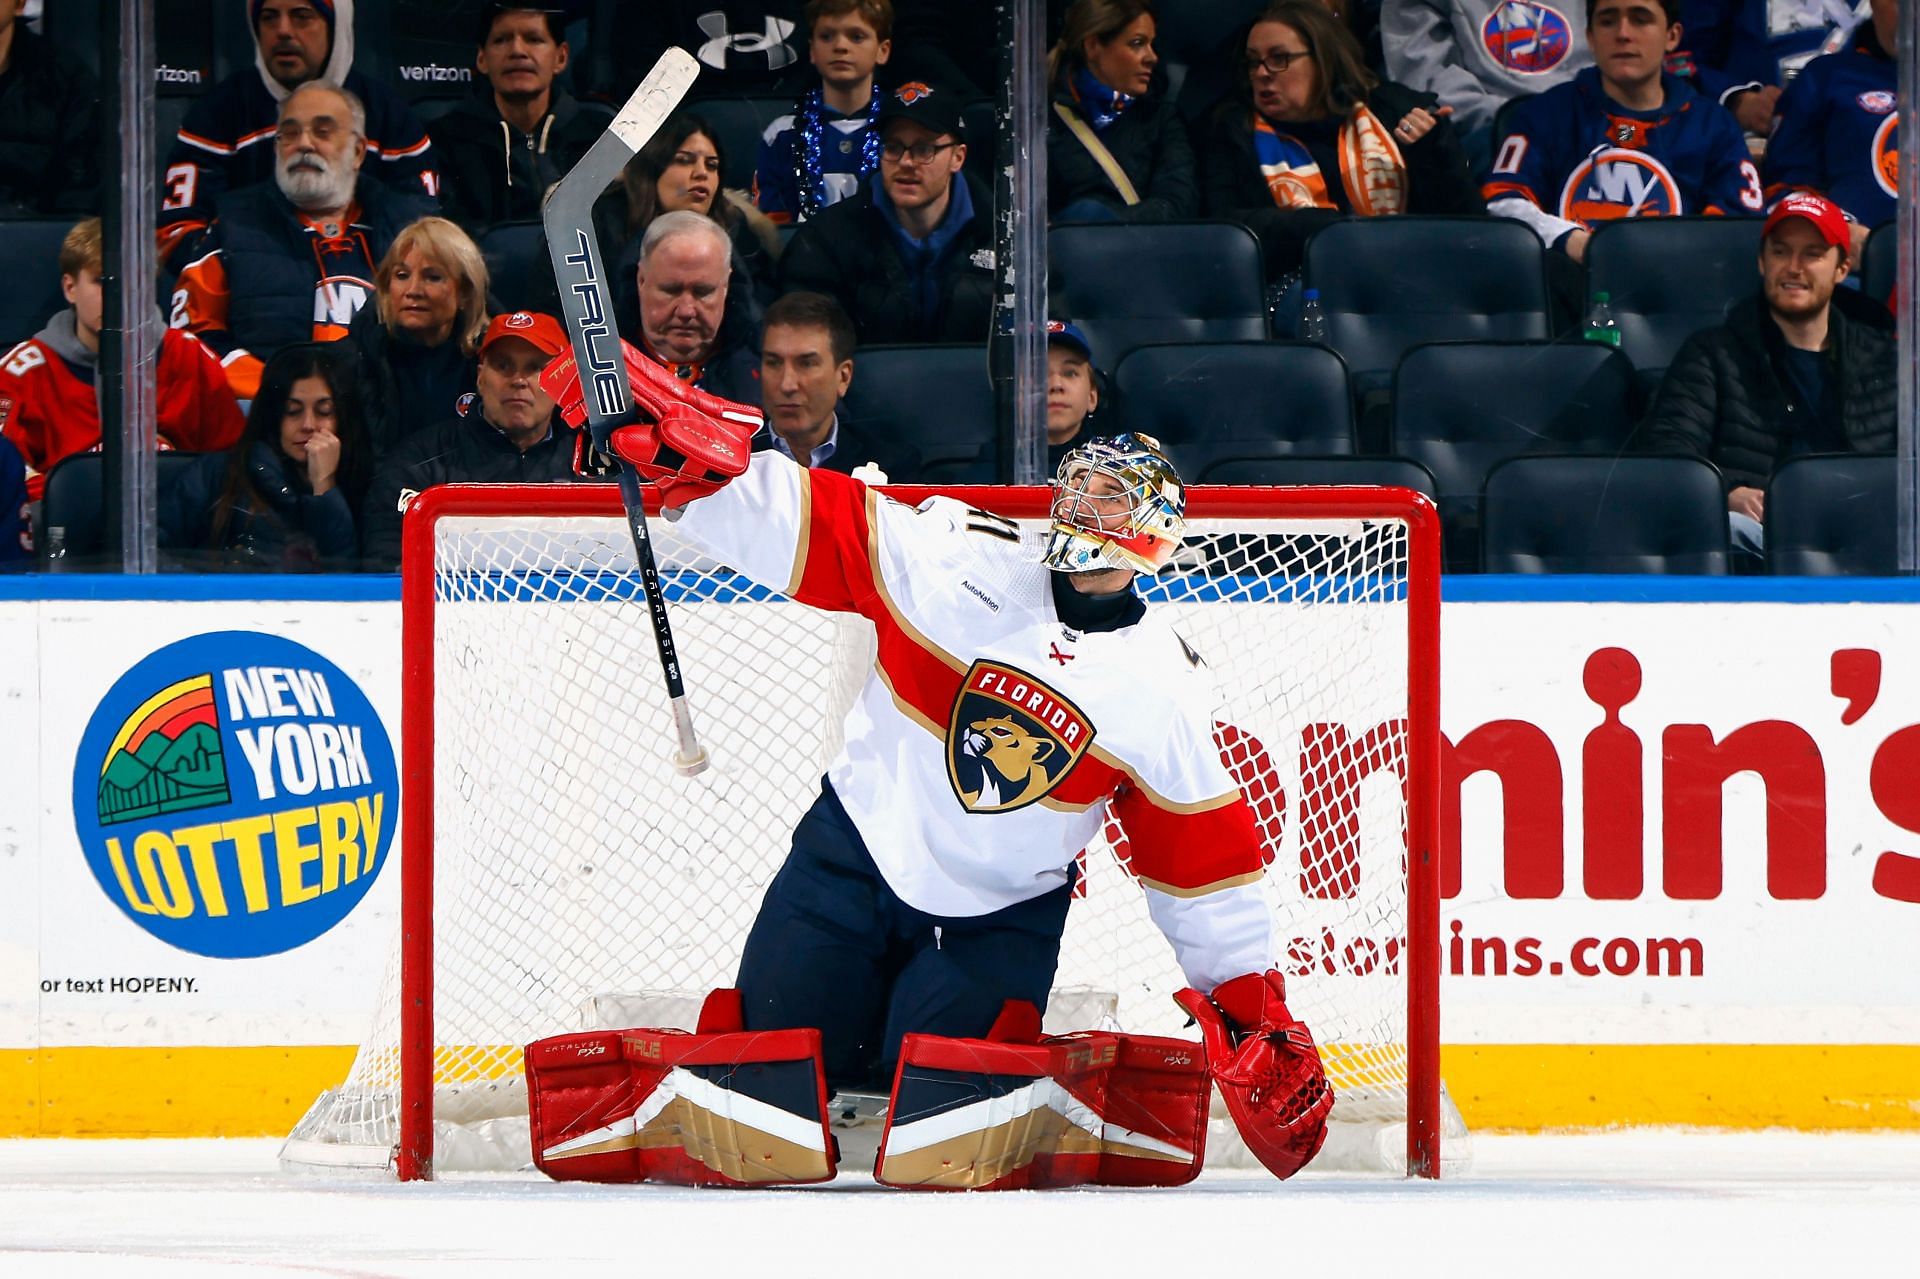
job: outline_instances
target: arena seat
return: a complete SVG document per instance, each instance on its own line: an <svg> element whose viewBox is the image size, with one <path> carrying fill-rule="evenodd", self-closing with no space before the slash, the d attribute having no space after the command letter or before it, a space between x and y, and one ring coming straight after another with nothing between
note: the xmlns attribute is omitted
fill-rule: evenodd
<svg viewBox="0 0 1920 1279"><path fill-rule="evenodd" d="M52 219L27 219L0 223L0 277L14 283L0 293L0 353L35 334L54 313L66 305L61 291L58 261L61 243L77 219L77 215Z"/></svg>
<svg viewBox="0 0 1920 1279"><path fill-rule="evenodd" d="M1149 345L1133 348L1115 366L1111 382L1118 404L1120 430L1144 432L1161 440L1188 483L1215 483L1211 471L1218 462L1293 454L1336 455L1354 452L1354 435L1345 366L1334 352L1313 344L1240 342Z"/></svg>
<svg viewBox="0 0 1920 1279"><path fill-rule="evenodd" d="M1884 304L1890 297L1896 280L1898 246L1896 228L1891 222L1873 230L1868 237L1858 268L1862 293Z"/></svg>
<svg viewBox="0 0 1920 1279"><path fill-rule="evenodd" d="M997 152L997 134L995 118L995 103L989 98L972 99L962 106L962 117L967 136L967 153L964 171L991 190L994 183Z"/></svg>
<svg viewBox="0 0 1920 1279"><path fill-rule="evenodd" d="M722 181L726 188L751 189L756 169L760 142L766 128L775 120L792 110L794 95L735 95L697 99L685 104L681 111L703 118L717 135L724 158Z"/></svg>
<svg viewBox="0 0 1920 1279"><path fill-rule="evenodd" d="M1507 460L1490 470L1483 492L1483 567L1491 573L1631 573L1725 575L1729 570L1728 520L1721 474L1710 463L1692 457L1529 456Z"/></svg>
<svg viewBox="0 0 1920 1279"><path fill-rule="evenodd" d="M1408 458L1289 454L1269 457L1230 457L1212 463L1202 482L1213 484L1300 486L1389 486L1409 489L1437 499L1436 481L1428 468Z"/></svg>
<svg viewBox="0 0 1920 1279"><path fill-rule="evenodd" d="M919 451L923 466L920 475L889 477L898 482L949 483L998 483L995 398L984 347L957 345L876 346L862 349L856 354L853 380L846 401L848 415L869 430L905 441Z"/></svg>
<svg viewBox="0 0 1920 1279"><path fill-rule="evenodd" d="M1454 217L1382 217L1349 219L1324 226L1305 242L1303 284L1318 289L1327 318L1328 344L1347 360L1354 389L1370 421L1376 420L1396 367L1407 349L1434 341L1543 340L1549 336L1547 289L1540 242L1530 229L1510 219ZM1377 446L1380 433L1363 424L1363 447Z"/></svg>
<svg viewBox="0 0 1920 1279"><path fill-rule="evenodd" d="M1452 571L1469 570L1477 563L1481 489L1491 468L1509 457L1542 452L1614 455L1624 450L1634 422L1632 365L1617 351L1596 343L1474 343L1425 344L1409 350L1396 371L1388 452L1422 463L1434 476L1445 531L1447 564Z"/></svg>
<svg viewBox="0 0 1920 1279"><path fill-rule="evenodd" d="M502 223L489 228L476 241L488 266L491 294L504 310L533 309L554 305L556 300L549 272L549 263L542 225L537 221Z"/></svg>
<svg viewBox="0 0 1920 1279"><path fill-rule="evenodd" d="M1587 251L1588 297L1607 291L1610 308L1621 333L1621 350L1633 363L1644 386L1650 389L1692 332L1721 323L1729 305L1757 294L1760 219L1722 217L1627 218L1606 222L1595 231Z"/></svg>
<svg viewBox="0 0 1920 1279"><path fill-rule="evenodd" d="M1833 574L1890 575L1897 573L1896 463L1893 455L1807 455L1785 461L1774 473L1767 485L1765 539L1769 571L1775 574L1829 575Z"/></svg>
<svg viewBox="0 0 1920 1279"><path fill-rule="evenodd" d="M1069 224L1053 227L1048 234L1050 305L1056 315L1070 316L1086 334L1100 366L1111 369L1134 346L1172 341L1230 342L1266 339L1268 332L1261 252L1253 233L1240 224L1223 222Z"/></svg>
<svg viewBox="0 0 1920 1279"><path fill-rule="evenodd" d="M55 567L50 555L57 540L63 553L56 567L67 570L105 568L105 455L98 451L72 455L59 461L48 473L41 508L35 523L35 540L41 567ZM156 491L164 494L188 466L203 455L198 453L171 451L157 453Z"/></svg>

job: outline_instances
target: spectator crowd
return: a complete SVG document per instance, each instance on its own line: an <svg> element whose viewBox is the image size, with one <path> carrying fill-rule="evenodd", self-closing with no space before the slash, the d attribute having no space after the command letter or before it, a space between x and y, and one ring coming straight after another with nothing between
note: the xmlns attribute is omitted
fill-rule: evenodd
<svg viewBox="0 0 1920 1279"><path fill-rule="evenodd" d="M588 150L660 48L679 43L704 64L692 99L636 156L592 210L623 337L680 379L767 411L759 446L835 471L870 465L895 481L953 480L898 421L853 411L864 349L988 342L996 287L991 88L1000 74L979 6L959 0L715 0L612 6L499 2L390 7L426 22L468 21L463 91L424 94L356 20L355 0L212 0L243 12L253 58L193 97L169 140L153 218L167 323L156 367L159 447L201 456L170 471L158 512L162 550L183 566L283 570L393 568L407 503L434 483L604 480L605 467L539 384L546 364L569 349L537 224L543 194ZM1735 552L1765 555L1769 478L1799 456L1890 453L1895 435L1893 316L1868 279L1869 237L1895 217L1898 0L1795 6L1760 0L1582 0L1583 8L1489 0L1058 0L1049 7L1046 214L1054 227L1234 224L1252 233L1263 336L1339 346L1339 303L1310 288L1315 235L1352 220L1446 218L1462 244L1480 227L1519 226L1538 241L1548 340L1613 335L1589 276L1609 223L1646 218L1752 219L1756 249L1738 299L1667 358L1624 349L1643 374L1621 447L1698 458L1719 468ZM68 224L56 265L63 305L0 347L0 566L33 562L32 514L58 464L101 447L95 377L102 322L99 91L81 43L60 38L95 21L74 0L0 0L0 218ZM1098 325L1057 308L1048 332L1048 455L1127 412ZM1408 281L1444 278L1454 263L1444 250L1379 264ZM1287 387L1263 386L1244 409L1286 431ZM1367 433L1364 403L1355 452L1392 453L1390 433ZM1137 271L1122 248L1108 266L1117 278Z"/></svg>

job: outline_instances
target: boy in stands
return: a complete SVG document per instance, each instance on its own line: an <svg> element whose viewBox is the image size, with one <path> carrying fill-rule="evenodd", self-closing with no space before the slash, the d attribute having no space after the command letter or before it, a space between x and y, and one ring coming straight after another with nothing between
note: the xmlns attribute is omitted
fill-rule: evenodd
<svg viewBox="0 0 1920 1279"><path fill-rule="evenodd" d="M1597 65L1515 108L1512 128L1500 146L1483 193L1490 212L1526 222L1548 246L1581 263L1593 230L1602 221L1626 217L1699 215L1760 216L1764 207L1759 175L1734 117L1664 69L1664 59L1679 43L1678 0L1588 0L1588 41Z"/></svg>
<svg viewBox="0 0 1920 1279"><path fill-rule="evenodd" d="M791 114L776 119L762 138L755 181L755 203L775 223L801 222L850 194L878 167L880 140L875 124L881 100L874 76L891 54L892 5L889 0L812 0L805 8L811 60L819 73L820 85L800 95Z"/></svg>
<svg viewBox="0 0 1920 1279"><path fill-rule="evenodd" d="M41 497L46 474L62 458L101 447L101 428L95 385L103 306L100 278L103 256L101 221L90 217L74 226L63 242L59 257L63 293L70 305L54 316L41 331L0 358L0 429L25 458L29 490L35 501ZM245 422L218 359L189 332L162 330L157 363L157 425L160 448L194 451L223 451L238 439Z"/></svg>

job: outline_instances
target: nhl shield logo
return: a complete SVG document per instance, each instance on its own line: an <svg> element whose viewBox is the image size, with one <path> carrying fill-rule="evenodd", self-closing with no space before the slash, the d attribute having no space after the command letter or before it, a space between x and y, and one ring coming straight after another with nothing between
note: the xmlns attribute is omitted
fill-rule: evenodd
<svg viewBox="0 0 1920 1279"><path fill-rule="evenodd" d="M950 782L959 801L971 813L1011 812L1038 801L1053 791L1087 749L1094 736L1093 725L1076 706L1036 678L1017 669L981 659L971 666L952 710L947 733L947 759Z"/></svg>

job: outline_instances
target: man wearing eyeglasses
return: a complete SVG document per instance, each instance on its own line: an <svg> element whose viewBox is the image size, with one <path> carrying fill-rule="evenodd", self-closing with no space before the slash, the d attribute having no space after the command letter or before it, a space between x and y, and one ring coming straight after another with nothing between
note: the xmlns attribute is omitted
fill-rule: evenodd
<svg viewBox="0 0 1920 1279"><path fill-rule="evenodd" d="M356 95L326 81L311 81L294 90L281 106L273 136L274 180L224 195L193 260L182 269L172 300L170 326L193 332L220 358L236 396L248 400L256 393L263 362L285 344L341 338L360 307L374 294L374 269L401 228L438 207L427 195L394 189L364 176L366 111Z"/></svg>
<svg viewBox="0 0 1920 1279"><path fill-rule="evenodd" d="M159 224L160 254L175 264L187 260L176 253L200 251L190 242L211 223L220 195L267 181L274 173L274 130L280 107L300 85L322 78L349 91L363 103L366 119L361 132L370 159L369 173L385 183L435 198L439 184L427 132L397 92L354 69L354 0L216 0L223 5L245 5L256 44L255 64L212 87L189 111L168 154Z"/></svg>
<svg viewBox="0 0 1920 1279"><path fill-rule="evenodd" d="M853 319L860 344L985 341L989 329L994 266L989 201L984 191L965 177L966 135L957 97L946 89L913 80L891 91L876 117L882 140L878 179L804 223L781 259L783 291L808 290L832 295Z"/></svg>

